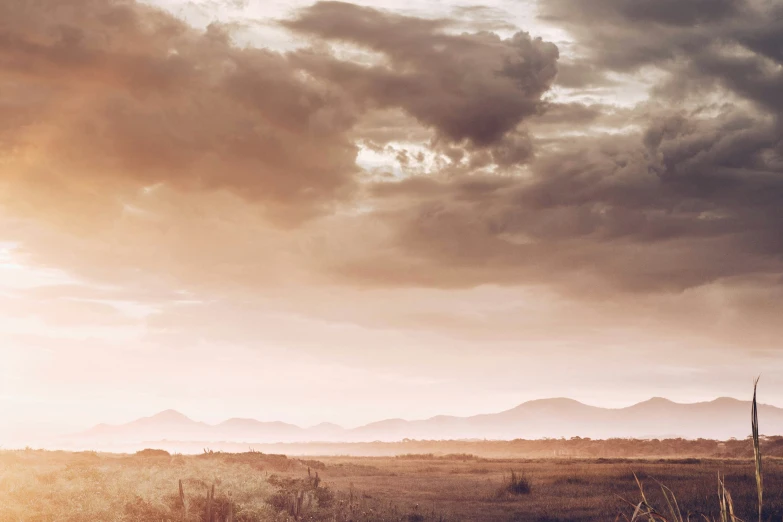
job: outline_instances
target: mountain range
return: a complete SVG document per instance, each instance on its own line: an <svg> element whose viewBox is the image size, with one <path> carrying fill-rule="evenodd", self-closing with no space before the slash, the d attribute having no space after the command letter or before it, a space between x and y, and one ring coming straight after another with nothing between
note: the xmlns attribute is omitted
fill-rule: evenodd
<svg viewBox="0 0 783 522"><path fill-rule="evenodd" d="M351 429L328 423L306 428L282 422L265 422L253 419L235 418L216 424L198 422L174 410L169 410L121 425L101 424L69 438L86 442L130 443L148 441L202 441L264 443L285 442L392 442L407 439L430 440L479 439L498 440L583 437L597 439L616 438L710 438L714 439L745 438L750 434L750 402L724 397L707 402L691 403L678 403L662 398L654 398L628 407L615 409L590 406L572 399L558 398L529 401L506 411L465 417L437 416L423 420L388 419ZM783 433L783 409L767 405L759 405L761 434L774 435Z"/></svg>

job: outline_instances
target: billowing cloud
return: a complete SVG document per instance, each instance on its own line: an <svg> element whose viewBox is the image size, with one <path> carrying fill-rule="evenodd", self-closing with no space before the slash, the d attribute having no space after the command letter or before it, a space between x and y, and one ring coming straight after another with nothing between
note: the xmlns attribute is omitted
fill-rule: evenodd
<svg viewBox="0 0 783 522"><path fill-rule="evenodd" d="M778 282L783 270L783 137L779 108L783 102L783 59L775 50L777 7L763 3L705 2L714 8L707 13L693 5L612 0L589 4L561 0L541 4L542 12L574 33L583 53L582 67L593 74L623 73L652 66L651 98L631 110L575 102L555 104L531 125L539 146L538 156L522 174L466 167L459 179L448 175L383 182L374 188L381 209L376 216L387 223L388 245L399 256L366 256L344 266L343 271L382 284L404 284L455 287L485 284L546 284L583 295L610 295L616 292L676 292L729 278L765 275Z"/></svg>
<svg viewBox="0 0 783 522"><path fill-rule="evenodd" d="M339 2L320 2L298 13L298 17L285 23L287 28L327 40L353 44L381 54L384 59L380 64L364 65L331 58L319 53L298 55L299 62L314 74L341 85L358 100L380 108L401 108L423 124L436 130L440 138L457 143L466 140L477 146L488 146L498 142L524 120L542 110L541 97L551 87L557 72L558 49L555 45L520 31L505 41L493 33L448 34L449 21L420 19Z"/></svg>
<svg viewBox="0 0 783 522"><path fill-rule="evenodd" d="M308 216L351 192L356 148L344 135L354 121L349 107L333 89L303 78L285 57L266 50L233 46L228 31L213 24L204 33L161 11L138 3L107 0L74 0L54 9L46 2L4 2L0 8L0 89L4 90L0 132L4 169L2 182L15 186L16 197L30 201L49 191L49 198L38 201L41 205L58 206L60 197L84 199L102 198L116 209L115 195L122 190L165 184L180 190L208 191L227 190L256 202L274 218L287 219ZM66 213L78 213L78 208L68 207ZM23 186L30 190L18 195Z"/></svg>
<svg viewBox="0 0 783 522"><path fill-rule="evenodd" d="M453 19L418 18L340 2L318 2L281 24L314 39L316 46L284 54L233 44L229 32L215 25L202 32L167 14L141 4L103 0L79 0L45 17L40 3L3 4L2 87L8 93L2 134L6 214L21 219L84 220L69 240L29 223L10 239L26 244L39 261L72 243L84 254L67 267L80 273L133 273L136 266L188 282L269 282L297 278L326 281L338 273L344 284L467 287L483 284L541 284L563 287L658 291L679 290L733 277L781 272L781 129L773 87L783 74L770 66L764 76L723 71L716 55L742 69L776 60L771 6L717 2L708 16L697 9L605 0L590 9L562 0L541 5L544 15L573 32L586 57L575 74L589 83L609 73L653 64L662 71L650 101L622 111L606 103L552 102L545 99L557 75L558 47L521 32L505 40L491 33L455 33ZM370 143L380 153L393 153L402 174L367 183L355 162L358 145ZM672 108L674 82L686 67L699 82L729 96L722 106L686 89ZM346 44L375 54L360 62L318 47L324 42ZM432 157L394 144L419 142ZM651 24L672 36L661 40L646 33ZM600 51L610 38L620 58ZM725 45L744 46L731 59ZM149 258L147 249L167 254Z"/></svg>
<svg viewBox="0 0 783 522"><path fill-rule="evenodd" d="M586 284L592 294L616 291L676 291L736 276L783 273L783 248L780 231L783 226L783 169L774 119L729 112L719 117L705 117L688 111L656 115L642 133L579 139L553 147L532 163L526 178L476 174L459 180L417 178L380 184L375 188L377 196L390 206L377 217L388 220L398 258L391 256L364 262L365 272L347 264L348 273L361 273L382 283L464 286L491 283L548 284L582 291Z"/></svg>
<svg viewBox="0 0 783 522"><path fill-rule="evenodd" d="M576 37L582 60L604 70L627 72L652 67L673 73L672 82L706 93L715 92L716 88L722 87L779 114L783 109L780 93L783 89L783 73L780 68L783 57L783 7L775 3L753 0L708 0L683 2L646 0L642 1L608 0L586 3L575 0L555 0L540 3L541 16L561 25Z"/></svg>

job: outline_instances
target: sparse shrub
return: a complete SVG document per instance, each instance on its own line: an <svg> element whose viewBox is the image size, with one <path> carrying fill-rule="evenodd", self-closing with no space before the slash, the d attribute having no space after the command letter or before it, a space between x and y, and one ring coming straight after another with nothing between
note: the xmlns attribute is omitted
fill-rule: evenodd
<svg viewBox="0 0 783 522"><path fill-rule="evenodd" d="M75 453L74 455L77 455L87 459L100 459L100 457L96 451L88 450L87 451L83 451Z"/></svg>
<svg viewBox="0 0 783 522"><path fill-rule="evenodd" d="M331 519L332 513L328 510L334 505L334 493L328 488L320 485L320 479L316 473L315 477L309 477L302 479L273 475L269 477L268 482L278 488L276 492L266 499L267 504L279 513L286 513L296 519L303 517L307 520L314 520Z"/></svg>
<svg viewBox="0 0 783 522"><path fill-rule="evenodd" d="M305 459L297 459L299 463L310 468L317 470L326 470L326 465L322 462L317 460Z"/></svg>
<svg viewBox="0 0 783 522"><path fill-rule="evenodd" d="M159 449L152 449L148 448L136 452L134 456L141 457L169 457L171 456L169 452L165 450Z"/></svg>
<svg viewBox="0 0 783 522"><path fill-rule="evenodd" d="M477 456L473 454L465 453L453 453L451 454L447 454L439 458L446 460L472 461L477 460L483 460Z"/></svg>
<svg viewBox="0 0 783 522"><path fill-rule="evenodd" d="M397 459L408 460L432 460L436 458L433 453L419 454L414 454L411 453L407 454L401 454L396 456Z"/></svg>
<svg viewBox="0 0 783 522"><path fill-rule="evenodd" d="M187 502L187 508L190 513L198 516L204 514L206 522L223 522L230 519L237 510L236 505L226 493L216 489L213 485L202 494L200 492L190 495ZM177 503L178 499L173 498L172 502Z"/></svg>
<svg viewBox="0 0 783 522"><path fill-rule="evenodd" d="M530 479L525 474L518 474L514 471L512 471L508 479L499 492L500 497L506 494L517 495L524 495L532 493L532 487Z"/></svg>
<svg viewBox="0 0 783 522"><path fill-rule="evenodd" d="M289 509L291 501L291 493L281 490L278 491L265 500L276 512L285 511Z"/></svg>
<svg viewBox="0 0 783 522"><path fill-rule="evenodd" d="M327 508L333 505L334 501L334 494L330 488L324 487L318 487L313 489L314 496L316 500L319 507Z"/></svg>

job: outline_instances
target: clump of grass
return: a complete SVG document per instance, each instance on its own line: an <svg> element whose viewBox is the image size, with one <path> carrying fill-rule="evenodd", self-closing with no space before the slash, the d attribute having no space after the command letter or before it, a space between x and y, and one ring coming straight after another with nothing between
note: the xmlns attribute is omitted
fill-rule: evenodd
<svg viewBox="0 0 783 522"><path fill-rule="evenodd" d="M436 458L433 453L423 453L421 454L410 453L406 454L402 454L396 455L396 459L409 460L432 460Z"/></svg>
<svg viewBox="0 0 783 522"><path fill-rule="evenodd" d="M473 454L467 453L452 453L444 455L439 458L445 460L462 461L471 461L482 460L481 458Z"/></svg>
<svg viewBox="0 0 783 522"><path fill-rule="evenodd" d="M720 513L720 522L742 522L739 518L735 516L733 502L730 493L726 488L724 478L719 477L719 489L718 493Z"/></svg>
<svg viewBox="0 0 783 522"><path fill-rule="evenodd" d="M296 460L302 465L316 470L326 470L326 465L322 462L317 460L307 459L300 459L302 458Z"/></svg>
<svg viewBox="0 0 783 522"><path fill-rule="evenodd" d="M269 483L277 487L277 492L265 500L277 513L288 514L296 520L304 519L311 520L330 520L333 514L330 509L334 503L334 495L330 488L321 485L321 480L317 472L314 477L301 478L281 477L273 475L268 479Z"/></svg>
<svg viewBox="0 0 783 522"><path fill-rule="evenodd" d="M169 457L171 456L169 452L165 450L159 449L152 449L148 448L136 452L134 456L141 457Z"/></svg>
<svg viewBox="0 0 783 522"><path fill-rule="evenodd" d="M499 496L503 496L507 494L516 495L526 495L532 493L532 485L530 480L525 474L519 474L512 470L510 475L501 488L499 492Z"/></svg>
<svg viewBox="0 0 783 522"><path fill-rule="evenodd" d="M691 519L690 512L687 517L683 517L673 491L659 482L667 510L658 510L648 501L642 484L637 475L633 474L640 491L641 501L636 504L627 501L635 510L630 518L623 514L624 521L632 522L647 520L653 522L659 521L668 522L684 522ZM763 480L758 418L757 395L758 377L754 382L751 412L751 422L756 488L758 499L758 521L762 522L763 494ZM731 495L726 487L724 478L718 475L718 490L719 518L711 518L701 513L701 518L707 522L744 522L736 516ZM664 511L669 511L665 515Z"/></svg>
<svg viewBox="0 0 783 522"><path fill-rule="evenodd" d="M635 510L630 518L623 514L622 518L628 522L640 522L644 520L651 522L689 522L694 514L690 513L684 516L680 508L675 495L671 489L660 483L661 492L666 504L666 509L660 510L654 507L647 498L642 484L637 476L636 481L640 492L641 500L637 505L627 501ZM719 486L718 490L719 512L719 518L709 517L704 514L699 514L699 519L708 522L745 522L735 515L732 497L726 488L724 479L718 476Z"/></svg>

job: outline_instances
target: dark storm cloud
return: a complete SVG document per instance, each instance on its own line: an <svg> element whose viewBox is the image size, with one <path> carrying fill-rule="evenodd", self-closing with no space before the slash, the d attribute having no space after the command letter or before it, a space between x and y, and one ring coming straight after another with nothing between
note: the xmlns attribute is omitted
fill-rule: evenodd
<svg viewBox="0 0 783 522"><path fill-rule="evenodd" d="M540 3L545 17L556 22L573 22L580 18L585 21L600 20L613 23L620 21L640 25L660 24L685 27L689 27L699 23L719 21L738 14L741 10L742 0L594 0L590 2L581 2L577 0L554 0Z"/></svg>
<svg viewBox="0 0 783 522"><path fill-rule="evenodd" d="M676 0L600 0L588 3L575 0L553 0L540 3L541 16L562 25L577 38L577 47L582 50L581 66L593 70L633 71L644 66L653 66L676 74L674 81L707 89L721 86L780 114L783 109L780 93L783 89L783 4L759 0L693 0L684 2Z"/></svg>
<svg viewBox="0 0 783 522"><path fill-rule="evenodd" d="M399 257L392 262L376 258L362 270L351 264L353 273L381 283L465 286L487 283L542 283L589 294L617 291L649 292L678 291L722 280L752 276L780 282L783 271L783 135L780 118L783 113L783 7L769 2L699 1L690 2L603 0L596 2L556 0L539 4L546 18L561 24L575 36L580 71L563 83L582 88L611 72L630 73L646 68L658 70L659 83L650 85L653 98L632 109L618 110L576 103L556 104L529 127L534 134L546 128L548 139L523 176L508 176L506 172L474 172L475 186L462 178L441 177L428 181L412 180L376 188L379 199L391 201L387 214ZM589 129L592 124L625 130L608 134ZM557 136L557 132L580 131L585 135ZM405 199L415 203L402 211L398 202Z"/></svg>
<svg viewBox="0 0 783 522"><path fill-rule="evenodd" d="M444 20L424 20L338 2L321 2L300 12L296 19L285 22L287 28L324 39L353 44L381 54L386 58L382 64L366 66L339 60L320 54L300 53L297 57L300 63L316 76L327 79L346 88L355 98L378 108L401 108L423 124L436 130L441 138L456 144L466 140L476 147L490 146L498 143L524 120L541 111L541 97L550 87L556 75L558 51L555 45L521 32L508 39L502 39L493 33L451 34L445 32L451 22Z"/></svg>
<svg viewBox="0 0 783 522"><path fill-rule="evenodd" d="M779 129L775 118L721 106L717 115L701 110L668 110L658 107L647 116L642 133L557 140L530 165L529 176L519 177L480 174L456 179L414 179L377 186L376 195L386 201L410 200L411 206L403 211L393 204L386 218L397 232L393 240L399 256L392 263L377 258L363 270L351 264L353 274L387 284L419 284L454 287L491 283L512 284L542 283L589 295L619 291L642 292L679 291L729 278L765 275L779 281L783 270L783 161Z"/></svg>

